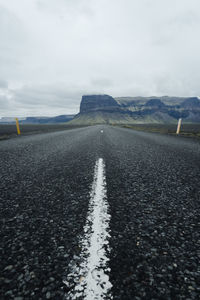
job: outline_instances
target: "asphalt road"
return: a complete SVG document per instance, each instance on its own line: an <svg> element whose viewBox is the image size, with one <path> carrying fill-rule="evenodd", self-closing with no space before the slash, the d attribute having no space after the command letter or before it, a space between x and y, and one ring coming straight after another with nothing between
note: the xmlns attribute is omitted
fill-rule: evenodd
<svg viewBox="0 0 200 300"><path fill-rule="evenodd" d="M20 137L0 142L0 260L0 299L13 299L17 300L32 299L67 299L73 286L64 284L73 268L73 264L81 252L80 239L84 234L84 228L87 218L96 161L101 157L105 164L106 187L110 218L109 226L110 230L109 246L110 250L107 254L109 258L108 266L111 270L109 276L112 286L111 293L105 299L135 300L144 299L200 299L200 143L196 140L158 134L139 132L128 129L100 125L96 126L59 132Z"/></svg>

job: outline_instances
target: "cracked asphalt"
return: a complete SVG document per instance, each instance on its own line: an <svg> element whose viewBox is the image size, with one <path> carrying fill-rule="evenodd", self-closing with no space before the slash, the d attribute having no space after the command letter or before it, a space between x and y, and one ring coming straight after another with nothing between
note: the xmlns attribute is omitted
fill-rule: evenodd
<svg viewBox="0 0 200 300"><path fill-rule="evenodd" d="M111 213L110 228L111 237L109 241L111 250L109 254L110 280L113 286L112 291L113 299L127 300L132 299L200 299L200 141L180 137L140 132L128 129L100 125L96 126L51 133L20 137L0 142L0 262L0 299L65 299L70 288L62 282L67 278L70 264L81 252L79 242L86 220L95 163L100 156L104 159L106 167L107 197Z"/></svg>

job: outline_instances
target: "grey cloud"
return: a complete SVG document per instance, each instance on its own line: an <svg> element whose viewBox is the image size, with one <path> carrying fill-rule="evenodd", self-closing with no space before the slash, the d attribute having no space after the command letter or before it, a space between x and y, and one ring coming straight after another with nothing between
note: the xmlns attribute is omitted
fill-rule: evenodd
<svg viewBox="0 0 200 300"><path fill-rule="evenodd" d="M20 49L23 47L21 47L26 41L26 35L25 30L21 21L19 17L18 17L13 13L9 10L1 5L1 2L0 5L0 33L1 39L0 54L3 55L11 55L11 53L15 54L19 54L17 53L13 53L12 50L17 51L15 50Z"/></svg>
<svg viewBox="0 0 200 300"><path fill-rule="evenodd" d="M90 93L106 93L115 96L159 95L164 94L181 96L200 95L200 79L198 67L200 63L200 42L199 38L200 28L200 2L196 0L108 0L35 0L23 1L19 0L11 1L0 0L0 34L1 38L0 51L0 88L1 99L6 99L7 104L1 100L0 105L0 117L3 109L9 115L53 115L63 113L72 113L78 112L82 94Z"/></svg>
<svg viewBox="0 0 200 300"><path fill-rule="evenodd" d="M37 8L42 11L50 13L55 15L56 14L61 18L68 18L72 16L74 17L81 14L85 15L89 17L92 17L94 13L91 7L92 0L72 0L74 1L68 0L38 0L36 3Z"/></svg>
<svg viewBox="0 0 200 300"><path fill-rule="evenodd" d="M77 89L73 90L61 88L54 86L47 86L27 87L28 86L17 89L7 90L13 96L9 99L5 96L1 96L0 101L0 117L4 115L3 112L7 110L7 116L13 116L17 114L22 117L29 115L48 115L65 114L78 113L81 96L83 92L77 92Z"/></svg>
<svg viewBox="0 0 200 300"><path fill-rule="evenodd" d="M14 78L18 80L21 76L20 72L21 73L23 61L26 54L27 36L25 28L22 22L18 16L14 13L5 7L1 5L1 0L0 3L0 35L1 39L0 46L0 63L1 67L0 72L0 78L7 78L8 82ZM24 73L23 76L24 78Z"/></svg>
<svg viewBox="0 0 200 300"><path fill-rule="evenodd" d="M10 109L10 101L6 98L2 96L0 96L0 112L3 108L3 110L6 109Z"/></svg>
<svg viewBox="0 0 200 300"><path fill-rule="evenodd" d="M0 118L3 117L16 115L15 114L13 105L12 100L0 95Z"/></svg>
<svg viewBox="0 0 200 300"><path fill-rule="evenodd" d="M105 78L98 78L91 80L91 85L97 87L102 88L107 87L105 88L113 86L113 84L112 80Z"/></svg>
<svg viewBox="0 0 200 300"><path fill-rule="evenodd" d="M5 80L1 80L0 78L0 88L8 88L8 82Z"/></svg>

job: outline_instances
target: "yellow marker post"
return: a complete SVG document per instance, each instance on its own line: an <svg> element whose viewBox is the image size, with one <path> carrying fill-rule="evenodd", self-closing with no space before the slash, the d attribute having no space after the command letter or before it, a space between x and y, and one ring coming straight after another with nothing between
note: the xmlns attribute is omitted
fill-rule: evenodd
<svg viewBox="0 0 200 300"><path fill-rule="evenodd" d="M16 126L18 135L20 135L21 134L19 124L18 118L15 118L16 122Z"/></svg>
<svg viewBox="0 0 200 300"><path fill-rule="evenodd" d="M180 132L182 120L181 117L178 122L176 134L178 135Z"/></svg>

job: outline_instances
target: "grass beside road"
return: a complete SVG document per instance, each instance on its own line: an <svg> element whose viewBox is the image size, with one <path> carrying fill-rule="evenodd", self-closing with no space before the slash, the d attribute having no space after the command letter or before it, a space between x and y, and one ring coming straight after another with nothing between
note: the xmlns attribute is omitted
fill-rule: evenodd
<svg viewBox="0 0 200 300"><path fill-rule="evenodd" d="M167 134L176 135L177 124L134 124L132 125L122 125L123 127L141 131L152 132L164 134ZM182 136L189 137L193 137L200 138L200 124L185 124L183 123L181 127L180 135Z"/></svg>
<svg viewBox="0 0 200 300"><path fill-rule="evenodd" d="M21 136L39 133L45 133L59 131L63 130L67 130L77 128L84 127L86 126L69 125L65 123L66 124L20 124ZM0 124L0 141L6 139L7 139L18 136L17 135L17 131L16 126L15 124Z"/></svg>

